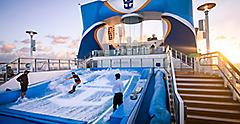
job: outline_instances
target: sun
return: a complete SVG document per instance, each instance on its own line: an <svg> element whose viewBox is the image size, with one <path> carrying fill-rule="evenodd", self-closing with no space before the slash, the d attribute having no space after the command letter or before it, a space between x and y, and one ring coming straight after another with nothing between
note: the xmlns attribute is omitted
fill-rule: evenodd
<svg viewBox="0 0 240 124"><path fill-rule="evenodd" d="M240 47L237 42L238 41L233 41L229 39L218 39L216 40L215 40L211 42L211 47L210 45L211 52L218 51L222 53L223 55L227 57L229 61L235 64L240 63L240 59L239 55L240 51Z"/></svg>

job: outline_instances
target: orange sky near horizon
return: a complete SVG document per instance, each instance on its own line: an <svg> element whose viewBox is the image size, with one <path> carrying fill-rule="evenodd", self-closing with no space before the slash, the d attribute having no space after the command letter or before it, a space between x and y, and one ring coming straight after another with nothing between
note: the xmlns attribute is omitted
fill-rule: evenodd
<svg viewBox="0 0 240 124"><path fill-rule="evenodd" d="M240 24L240 17L238 13L239 11L240 13L240 8L237 6L240 5L240 0L194 0L193 4L194 22L195 27L199 26L198 25L198 20L200 19L204 19L204 13L200 11L199 12L196 8L200 5L207 2L214 2L216 3L216 7L215 7L209 12L210 32L210 50L213 51L219 51L225 55L231 62L236 63L240 63L240 57L238 57L240 52L240 34L238 30L239 30ZM201 45L201 49L205 50L205 44L204 41Z"/></svg>

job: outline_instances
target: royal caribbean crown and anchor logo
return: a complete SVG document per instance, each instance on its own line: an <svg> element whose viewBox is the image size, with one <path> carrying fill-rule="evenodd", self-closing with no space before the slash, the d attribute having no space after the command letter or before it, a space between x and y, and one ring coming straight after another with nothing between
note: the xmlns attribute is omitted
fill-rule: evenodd
<svg viewBox="0 0 240 124"><path fill-rule="evenodd" d="M133 8L133 0L123 0L124 6L125 9L129 9Z"/></svg>

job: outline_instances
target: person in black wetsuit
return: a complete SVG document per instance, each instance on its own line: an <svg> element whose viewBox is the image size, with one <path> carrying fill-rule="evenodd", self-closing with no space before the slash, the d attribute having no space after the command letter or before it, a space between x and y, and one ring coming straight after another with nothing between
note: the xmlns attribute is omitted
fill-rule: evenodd
<svg viewBox="0 0 240 124"><path fill-rule="evenodd" d="M72 88L73 89L68 92L71 93L75 92L76 86L81 83L81 80L78 75L74 72L72 72L72 76L66 79L69 80L73 78L75 82L75 83Z"/></svg>
<svg viewBox="0 0 240 124"><path fill-rule="evenodd" d="M20 82L21 90L21 98L24 98L26 94L26 92L28 88L29 81L28 80L28 75L29 71L25 70L23 74L19 76L16 80L19 82Z"/></svg>

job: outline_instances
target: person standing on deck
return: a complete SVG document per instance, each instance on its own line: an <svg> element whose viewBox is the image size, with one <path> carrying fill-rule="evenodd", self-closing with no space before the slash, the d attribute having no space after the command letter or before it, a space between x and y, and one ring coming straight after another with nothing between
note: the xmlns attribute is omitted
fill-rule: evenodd
<svg viewBox="0 0 240 124"><path fill-rule="evenodd" d="M123 102L123 83L124 82L120 81L120 75L118 72L116 75L115 73L115 78L116 80L114 81L114 85L112 89L113 94L114 92L113 105L113 110L114 112L117 108L117 104L118 106L119 107Z"/></svg>
<svg viewBox="0 0 240 124"><path fill-rule="evenodd" d="M16 80L19 82L20 82L21 90L21 96L22 100L26 95L26 92L28 88L29 81L28 80L28 75L29 71L27 70L25 70L23 74L19 76Z"/></svg>

